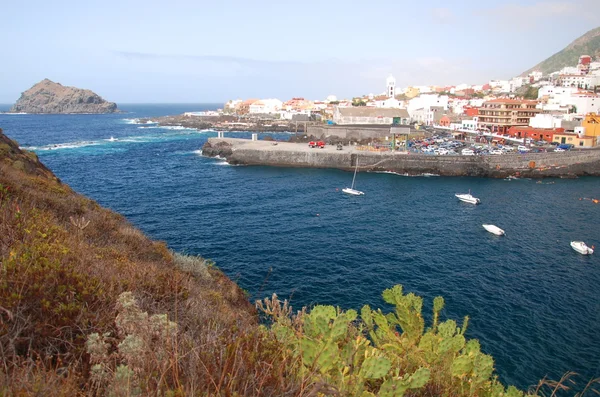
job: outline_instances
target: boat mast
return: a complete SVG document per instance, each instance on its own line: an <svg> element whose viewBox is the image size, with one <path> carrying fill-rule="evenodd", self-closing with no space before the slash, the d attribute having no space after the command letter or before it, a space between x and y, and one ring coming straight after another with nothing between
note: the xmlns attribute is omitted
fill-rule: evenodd
<svg viewBox="0 0 600 397"><path fill-rule="evenodd" d="M358 163L355 168L355 170L352 182L351 189L355 189L354 188L355 179L358 165Z"/></svg>

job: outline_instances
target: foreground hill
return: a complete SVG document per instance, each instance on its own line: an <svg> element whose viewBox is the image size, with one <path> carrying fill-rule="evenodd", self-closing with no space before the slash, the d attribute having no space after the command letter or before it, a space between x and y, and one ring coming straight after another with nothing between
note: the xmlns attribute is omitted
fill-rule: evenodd
<svg viewBox="0 0 600 397"><path fill-rule="evenodd" d="M49 171L33 153L23 151L0 132L0 396L356 396L365 397L440 396L491 396L522 397L523 393L513 387L506 388L495 378L493 358L481 352L478 340L466 339L468 316L460 323L439 318L445 303L441 297L434 298L432 321L426 326L422 312L423 299L396 286L383 292L384 300L393 310L387 314L365 305L359 312L321 305L294 313L286 301L279 301L276 296L257 303L267 325L259 325L257 313L239 287L203 258L178 255L168 250L164 243L150 240L121 216L72 191Z"/></svg>
<svg viewBox="0 0 600 397"><path fill-rule="evenodd" d="M44 79L23 93L9 112L16 113L68 114L75 113L113 113L118 111L115 103L106 101L98 95L89 90L72 87L63 86L48 79Z"/></svg>
<svg viewBox="0 0 600 397"><path fill-rule="evenodd" d="M599 27L589 31L575 40L562 50L526 71L521 75L526 75L535 70L542 71L545 75L559 70L568 66L576 66L581 55L591 55L593 58L600 57L600 27Z"/></svg>

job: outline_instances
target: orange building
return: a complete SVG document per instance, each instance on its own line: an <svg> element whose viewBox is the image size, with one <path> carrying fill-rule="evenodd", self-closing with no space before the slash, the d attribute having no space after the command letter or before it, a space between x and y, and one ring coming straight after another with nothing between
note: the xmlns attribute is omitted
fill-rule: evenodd
<svg viewBox="0 0 600 397"><path fill-rule="evenodd" d="M587 136L600 137L600 115L593 113L589 113L585 115L585 119L582 121L582 125L585 129L585 135Z"/></svg>
<svg viewBox="0 0 600 397"><path fill-rule="evenodd" d="M520 138L530 138L536 141L543 140L549 142L553 142L555 134L564 134L566 129L562 128L547 129L528 127L529 126L522 127L518 127L510 127L506 133L511 137Z"/></svg>
<svg viewBox="0 0 600 397"><path fill-rule="evenodd" d="M479 126L487 128L492 132L501 133L507 133L510 127L517 126L523 127L528 126L531 118L542 111L536 107L538 101L509 99L495 99L493 100L484 102L482 107L478 109L479 114L478 119Z"/></svg>
<svg viewBox="0 0 600 397"><path fill-rule="evenodd" d="M475 117L479 115L479 108L473 107L464 107L464 112L467 116L471 117Z"/></svg>
<svg viewBox="0 0 600 397"><path fill-rule="evenodd" d="M451 123L451 122L450 118L446 115L443 115L439 121L440 122L438 122L440 126L449 127Z"/></svg>

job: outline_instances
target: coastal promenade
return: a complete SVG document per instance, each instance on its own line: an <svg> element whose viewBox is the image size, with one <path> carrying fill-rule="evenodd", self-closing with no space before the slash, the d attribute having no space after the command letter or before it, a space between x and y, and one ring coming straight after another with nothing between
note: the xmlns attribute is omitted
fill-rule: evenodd
<svg viewBox="0 0 600 397"><path fill-rule="evenodd" d="M417 175L427 173L448 176L473 176L503 178L512 175L535 178L554 177L600 176L600 150L579 150L562 153L537 153L478 156L469 156L455 155L451 156L418 154L405 152L375 151L361 150L355 146L343 146L343 150L337 150L335 145L329 145L324 148L311 148L305 143L276 142L229 138L210 138L202 148L204 156L225 158L230 164L247 165L260 165L294 167L329 168L352 170L358 162L359 169L365 171L388 171L402 174Z"/></svg>

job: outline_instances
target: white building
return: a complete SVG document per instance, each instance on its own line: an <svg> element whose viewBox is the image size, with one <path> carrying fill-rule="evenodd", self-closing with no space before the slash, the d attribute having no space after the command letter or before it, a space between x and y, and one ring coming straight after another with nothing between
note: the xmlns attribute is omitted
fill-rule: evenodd
<svg viewBox="0 0 600 397"><path fill-rule="evenodd" d="M584 115L588 113L600 113L600 96L592 93L580 92L582 93L576 93L571 95L568 105L573 105L576 109L576 113L579 114Z"/></svg>
<svg viewBox="0 0 600 397"><path fill-rule="evenodd" d="M594 75L565 74L563 74L558 76L557 85L564 87L577 87L585 89L591 89L598 84L598 77Z"/></svg>
<svg viewBox="0 0 600 397"><path fill-rule="evenodd" d="M375 107L382 108L402 108L403 102L399 101L393 97L389 97L391 98L384 100L375 101Z"/></svg>
<svg viewBox="0 0 600 397"><path fill-rule="evenodd" d="M343 125L346 124L384 124L391 125L396 118L399 122L399 124L408 124L409 116L408 112L404 109L387 109L362 106L344 108L337 106L334 109L333 121L337 124Z"/></svg>
<svg viewBox="0 0 600 397"><path fill-rule="evenodd" d="M528 79L527 79L523 77L515 77L509 81L509 92L514 92L528 82Z"/></svg>
<svg viewBox="0 0 600 397"><path fill-rule="evenodd" d="M562 124L563 118L557 115L549 114L537 114L530 119L529 127L530 126L534 128L548 129L557 128L561 128Z"/></svg>
<svg viewBox="0 0 600 397"><path fill-rule="evenodd" d="M557 72L560 76L561 74L563 75L568 74L581 75L581 71L576 67L565 67Z"/></svg>
<svg viewBox="0 0 600 397"><path fill-rule="evenodd" d="M430 107L435 106L443 107L444 110L448 110L449 104L449 97L445 95L431 94L423 94L410 100L407 107L409 114L413 111L417 109L426 108Z"/></svg>
<svg viewBox="0 0 600 397"><path fill-rule="evenodd" d="M249 107L249 114L267 114L278 113L282 108L283 102L277 99L263 99L252 103Z"/></svg>
<svg viewBox="0 0 600 397"><path fill-rule="evenodd" d="M501 92L510 92L510 82L507 80L491 80L489 83L490 87L492 91Z"/></svg>
<svg viewBox="0 0 600 397"><path fill-rule="evenodd" d="M334 95L329 95L328 97L327 95L326 102L335 102L337 101L337 97Z"/></svg>
<svg viewBox="0 0 600 397"><path fill-rule="evenodd" d="M578 88L574 87L563 87L550 85L546 85L539 88L538 93L538 99L544 99L544 97L548 97L546 99L564 95L570 96L573 92L578 92Z"/></svg>
<svg viewBox="0 0 600 397"><path fill-rule="evenodd" d="M534 83L535 82L539 81L543 77L543 73L540 71L532 71L528 76L533 78Z"/></svg>
<svg viewBox="0 0 600 397"><path fill-rule="evenodd" d="M390 74L386 80L386 93L389 99L390 98L394 98L396 94L395 88L396 82L395 78Z"/></svg>

